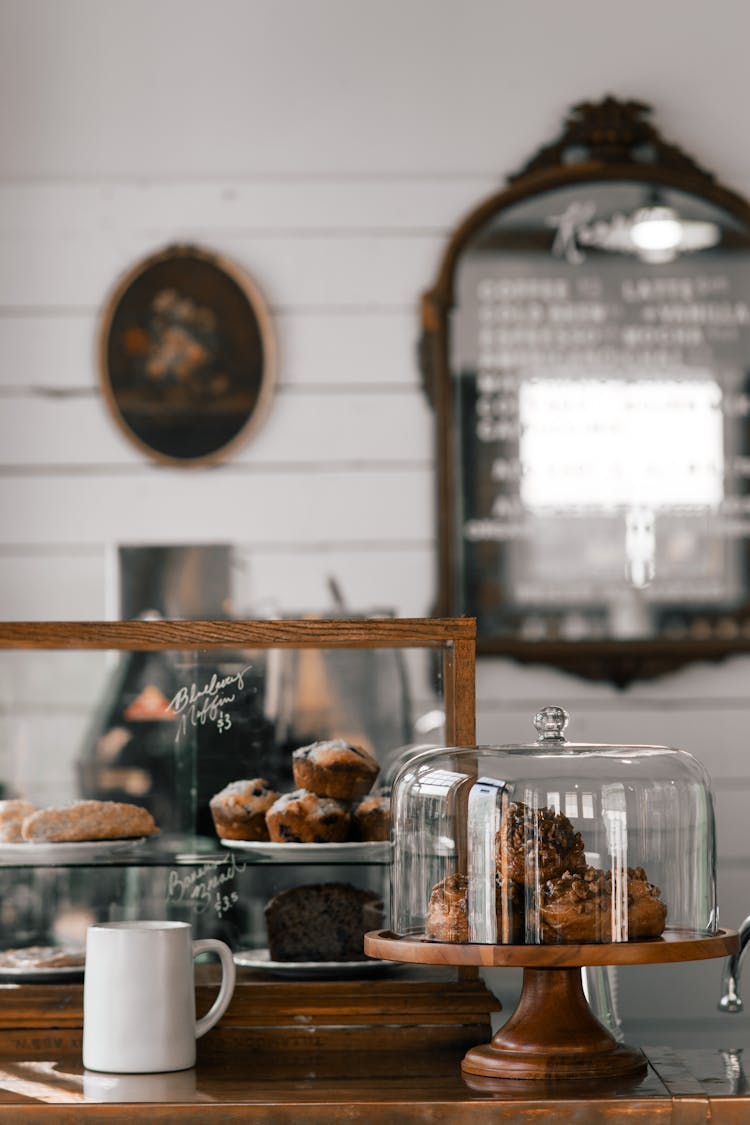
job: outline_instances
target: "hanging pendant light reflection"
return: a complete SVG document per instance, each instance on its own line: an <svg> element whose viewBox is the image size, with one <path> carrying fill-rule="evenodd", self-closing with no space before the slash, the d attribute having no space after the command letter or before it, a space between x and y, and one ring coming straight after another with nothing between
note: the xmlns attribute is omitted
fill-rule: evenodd
<svg viewBox="0 0 750 1125"><path fill-rule="evenodd" d="M683 235L683 226L673 209L665 206L642 208L633 215L630 230L630 238L638 250L657 251L676 250L680 245Z"/></svg>
<svg viewBox="0 0 750 1125"><path fill-rule="evenodd" d="M720 233L718 225L711 222L681 219L673 208L662 205L653 205L641 208L632 215L629 233L635 251L644 261L657 262L667 262L673 260L679 253L710 248L719 241Z"/></svg>

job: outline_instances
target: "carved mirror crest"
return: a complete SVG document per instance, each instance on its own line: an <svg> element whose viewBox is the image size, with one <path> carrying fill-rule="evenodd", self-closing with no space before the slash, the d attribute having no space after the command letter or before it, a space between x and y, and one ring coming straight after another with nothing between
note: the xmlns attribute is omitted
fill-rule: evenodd
<svg viewBox="0 0 750 1125"><path fill-rule="evenodd" d="M445 251L435 285L423 297L422 368L436 417L439 562L438 614L476 616L479 651L546 663L617 684L666 672L694 659L713 659L750 648L750 440L750 206L657 132L645 104L608 99L573 107L559 140L539 151L502 191L481 203L457 228Z"/></svg>

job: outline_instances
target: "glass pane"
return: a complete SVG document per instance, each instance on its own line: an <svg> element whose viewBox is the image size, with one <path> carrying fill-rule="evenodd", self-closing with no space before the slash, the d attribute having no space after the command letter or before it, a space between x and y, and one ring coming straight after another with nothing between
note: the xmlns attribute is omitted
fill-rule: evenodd
<svg viewBox="0 0 750 1125"><path fill-rule="evenodd" d="M632 181L583 184L532 197L499 213L473 240L456 268L457 302L451 326L451 365L459 449L456 458L459 476L454 524L457 566L455 605L478 618L478 637L516 636L531 640L737 635L740 627L733 616L747 598L749 452L744 421L750 407L747 378L750 343L750 242L744 229L723 210L684 192Z"/></svg>
<svg viewBox="0 0 750 1125"><path fill-rule="evenodd" d="M253 966L279 961L276 972L315 976L335 971L371 971L361 948L363 931L387 924L391 848L389 787L394 763L413 745L421 716L442 736L443 696L440 660L425 649L229 649L223 650L111 651L2 651L0 657L0 978L15 971L2 963L9 950L82 948L86 927L94 921L163 917L191 921L197 935L222 937ZM285 831L274 839L265 814L301 789L297 752L321 744L333 750L333 764L313 756L316 771L301 798L303 828L283 810L277 821ZM341 785L340 764L353 756L367 765L347 791L331 798L322 789L321 774ZM114 816L124 806L151 813L157 832L133 838ZM85 801L101 802L96 814L107 814L104 827L81 821ZM234 836L218 818L215 799L231 791L220 807L232 813ZM20 800L31 804L19 819L10 817ZM296 919L285 940L284 919ZM334 828L326 817L332 806L336 812ZM309 960L312 964L293 970L288 965Z"/></svg>

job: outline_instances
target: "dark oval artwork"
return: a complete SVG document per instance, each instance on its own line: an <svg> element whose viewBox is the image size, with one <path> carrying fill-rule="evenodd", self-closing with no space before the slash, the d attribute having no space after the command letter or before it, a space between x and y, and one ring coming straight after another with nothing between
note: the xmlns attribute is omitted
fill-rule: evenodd
<svg viewBox="0 0 750 1125"><path fill-rule="evenodd" d="M172 246L140 262L120 281L105 307L100 334L100 371L105 398L119 426L139 448L161 462L193 466L224 459L257 427L267 407L274 379L274 346L266 304L248 277L229 260L193 246Z"/></svg>

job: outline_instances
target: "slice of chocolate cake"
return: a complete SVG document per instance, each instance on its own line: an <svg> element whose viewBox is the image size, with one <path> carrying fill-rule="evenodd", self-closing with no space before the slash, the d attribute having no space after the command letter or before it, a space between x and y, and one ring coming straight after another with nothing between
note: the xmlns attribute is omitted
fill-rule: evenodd
<svg viewBox="0 0 750 1125"><path fill-rule="evenodd" d="M288 888L272 898L265 907L270 959L281 962L313 962L365 960L363 934L382 925L383 905L379 896L373 892L342 883L326 883Z"/></svg>

